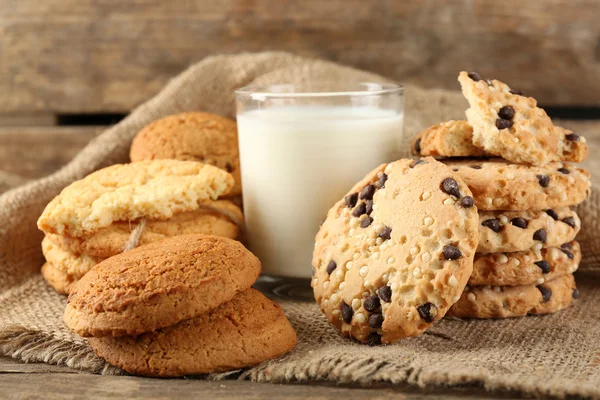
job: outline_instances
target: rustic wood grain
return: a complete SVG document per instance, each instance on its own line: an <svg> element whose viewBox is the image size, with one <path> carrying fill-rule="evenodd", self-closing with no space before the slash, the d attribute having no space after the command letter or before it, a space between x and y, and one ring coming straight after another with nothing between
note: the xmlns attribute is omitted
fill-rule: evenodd
<svg viewBox="0 0 600 400"><path fill-rule="evenodd" d="M11 11L0 13L0 113L41 111L64 113L125 112L154 95L168 80L191 64L211 54L269 50L285 50L304 55L321 57L369 70L400 80L429 87L457 88L456 75L460 69L477 70L487 77L497 77L530 94L546 105L600 105L600 2L593 0L522 1L518 0L433 0L381 1L347 0L193 0L182 2L167 2L160 0L141 0L134 2L100 2L92 0L0 0L0 9Z"/></svg>

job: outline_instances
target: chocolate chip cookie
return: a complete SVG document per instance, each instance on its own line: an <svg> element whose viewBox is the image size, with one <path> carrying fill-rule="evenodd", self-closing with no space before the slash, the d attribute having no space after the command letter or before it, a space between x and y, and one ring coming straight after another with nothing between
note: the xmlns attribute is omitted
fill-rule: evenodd
<svg viewBox="0 0 600 400"><path fill-rule="evenodd" d="M279 306L254 289L247 289L237 295L230 301L200 316L157 331L134 337L129 336L92 338L88 339L90 345L97 354L108 362L132 374L157 377L175 377L233 370L258 364L266 360L278 357L292 350L296 343L296 334Z"/></svg>
<svg viewBox="0 0 600 400"><path fill-rule="evenodd" d="M579 204L587 198L591 187L590 174L587 170L559 162L552 162L542 167L529 166L513 164L504 160L495 158L486 160L443 160L443 162L452 168L456 173L462 177L472 191L476 206L480 210L543 210Z"/></svg>
<svg viewBox="0 0 600 400"><path fill-rule="evenodd" d="M472 273L468 283L470 286L481 285L503 286L538 285L564 275L571 274L576 271L581 260L581 253L579 243L573 240L558 247L552 247L539 250L532 250L520 252L504 253L476 254Z"/></svg>
<svg viewBox="0 0 600 400"><path fill-rule="evenodd" d="M82 336L112 336L135 335L163 328L200 315L230 300L238 293L250 287L260 274L260 261L240 243L230 239L205 235L181 235L142 246L110 258L97 265L72 287L63 319L67 326Z"/></svg>
<svg viewBox="0 0 600 400"><path fill-rule="evenodd" d="M472 270L472 262L478 240L478 216L471 193L461 178L449 168L432 158L428 157L418 160L401 160L380 166L372 171L331 208L317 235L313 259L314 276L312 282L315 298L327 318L342 334L370 344L392 343L402 338L418 335L444 316L449 307L459 298Z"/></svg>
<svg viewBox="0 0 600 400"><path fill-rule="evenodd" d="M557 247L564 243L572 241L581 229L581 222L576 212L567 207L562 207L541 211L479 211L480 237L477 253L519 252L531 249L538 250L544 247Z"/></svg>
<svg viewBox="0 0 600 400"><path fill-rule="evenodd" d="M584 161L588 151L584 138L555 126L544 110L538 107L535 99L528 97L497 80L486 80L476 73L469 73L462 71L458 77L463 93L470 105L466 112L467 120L473 128L473 144L487 152L504 158L518 164L544 165L554 161L566 160L576 162Z"/></svg>
<svg viewBox="0 0 600 400"><path fill-rule="evenodd" d="M540 285L506 286L467 286L461 297L450 309L446 315L451 316L473 318L503 318L524 316L528 314L545 314L559 311L571 305L579 296L573 276L569 274L544 283Z"/></svg>
<svg viewBox="0 0 600 400"><path fill-rule="evenodd" d="M148 160L167 159L174 159L190 161L197 161L215 166L232 174L235 183L229 195L233 196L241 194L241 185L240 168L236 122L218 115L200 112L188 112L168 116L155 121L143 128L134 138L130 151L130 157L133 162Z"/></svg>

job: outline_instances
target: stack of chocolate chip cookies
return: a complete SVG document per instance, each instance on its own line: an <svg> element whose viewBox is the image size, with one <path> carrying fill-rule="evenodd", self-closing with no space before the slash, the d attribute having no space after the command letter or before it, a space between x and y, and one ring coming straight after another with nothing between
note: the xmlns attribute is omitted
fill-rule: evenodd
<svg viewBox="0 0 600 400"><path fill-rule="evenodd" d="M213 166L193 161L165 160L153 160L115 165L99 170L68 186L49 203L38 221L38 227L46 234L41 247L47 261L42 268L43 276L58 292L68 294L73 284L83 277L97 263L131 248L177 235L196 233L208 234L237 239L244 221L240 208L230 201L219 198L229 194L234 186L234 179L228 172Z"/></svg>
<svg viewBox="0 0 600 400"><path fill-rule="evenodd" d="M581 227L580 219L570 207L585 200L590 190L590 173L570 163L582 162L588 154L585 138L555 125L535 100L497 80L484 80L479 74L461 72L458 79L470 107L466 112L467 121L448 121L426 129L415 137L412 144L412 151L414 155L438 157L466 182L479 212L479 244L475 255L472 274L462 296L449 310L448 315L463 317L496 318L555 312L569 306L578 295L572 273L577 269L581 256L579 244L574 240Z"/></svg>

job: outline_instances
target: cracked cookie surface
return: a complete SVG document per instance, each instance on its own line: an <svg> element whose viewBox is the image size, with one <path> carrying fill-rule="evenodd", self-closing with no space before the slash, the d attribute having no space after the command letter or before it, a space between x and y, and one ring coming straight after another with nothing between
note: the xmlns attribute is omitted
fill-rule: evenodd
<svg viewBox="0 0 600 400"><path fill-rule="evenodd" d="M279 306L254 289L247 289L237 295L230 301L202 315L155 332L143 334L137 337L130 336L94 338L88 339L90 345L97 354L108 362L132 374L159 377L173 377L234 370L258 364L266 360L278 357L292 350L296 343L296 334Z"/></svg>
<svg viewBox="0 0 600 400"><path fill-rule="evenodd" d="M402 338L420 334L443 316L450 306L459 298L472 270L472 262L478 239L478 216L470 191L461 178L440 162L428 157L420 160L401 160L379 166L353 187L348 194L331 208L317 235L313 258L314 275L312 282L315 298L327 318L342 334L370 344L392 343Z"/></svg>
<svg viewBox="0 0 600 400"><path fill-rule="evenodd" d="M575 299L579 297L579 293L576 287L573 275L569 274L544 283L540 285L505 286L467 286L460 299L450 309L446 315L450 316L472 318L503 318L524 316L530 314L546 314L559 311L571 305Z"/></svg>
<svg viewBox="0 0 600 400"><path fill-rule="evenodd" d="M111 336L135 335L166 327L201 314L229 300L238 293L248 288L256 281L261 269L260 261L240 243L230 239L205 235L181 235L135 248L101 262L86 274L71 289L64 317L67 326L82 336Z"/></svg>
<svg viewBox="0 0 600 400"><path fill-rule="evenodd" d="M216 167L192 161L166 160L156 160L125 164L117 164L97 171L69 185L48 204L38 220L38 228L47 233L63 234L76 237L88 235L108 226L117 221L129 221L144 217L151 219L169 219L176 213L195 210L202 201L213 200L229 192L234 182L230 174Z"/></svg>

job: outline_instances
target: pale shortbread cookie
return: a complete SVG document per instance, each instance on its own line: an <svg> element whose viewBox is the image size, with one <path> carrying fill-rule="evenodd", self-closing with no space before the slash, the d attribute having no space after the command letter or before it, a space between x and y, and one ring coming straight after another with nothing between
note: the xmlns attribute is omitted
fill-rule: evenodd
<svg viewBox="0 0 600 400"><path fill-rule="evenodd" d="M237 130L236 122L218 115L200 112L188 112L168 116L155 121L145 127L137 134L132 143L130 154L131 161L135 162L144 160L171 159L197 161L216 166L232 174L235 184L229 195L233 196L241 194L241 182Z"/></svg>
<svg viewBox="0 0 600 400"><path fill-rule="evenodd" d="M528 314L546 314L559 311L571 305L574 299L579 298L579 293L576 288L573 275L569 274L544 283L540 285L504 286L467 286L460 299L449 309L447 316L474 318L503 318L524 316Z"/></svg>
<svg viewBox="0 0 600 400"><path fill-rule="evenodd" d="M531 249L538 250L544 247L557 247L564 243L572 241L579 232L581 227L581 222L576 212L567 207L563 207L541 211L479 211L479 218L480 223L479 232L479 243L477 253L519 252Z"/></svg>
<svg viewBox="0 0 600 400"><path fill-rule="evenodd" d="M45 236L42 242L42 252L47 262L42 268L42 275L51 286L60 293L67 294L69 293L70 286L80 279L94 266L105 259L103 258L80 254L76 254L64 248L58 243L52 240L49 236Z"/></svg>
<svg viewBox="0 0 600 400"><path fill-rule="evenodd" d="M223 200L202 202L197 210L179 213L166 220L148 220L138 242L138 246L158 241L173 236L187 234L205 234L224 237L232 239L238 239L243 228L243 215L240 209L230 201ZM54 241L73 252L99 257L107 258L122 252L129 240L132 232L139 222L133 221L131 222L114 222L109 226L98 231L88 236L76 237L49 234Z"/></svg>
<svg viewBox="0 0 600 400"><path fill-rule="evenodd" d="M140 218L159 219L169 219L176 213L195 210L203 202L210 199L215 200L220 196L227 194L234 183L232 176L225 171L213 166L192 161L166 160L157 160L126 164L118 164L99 170L68 186L48 204L38 221L38 226L43 232L62 234L75 237L88 235L110 225L115 221L128 221Z"/></svg>
<svg viewBox="0 0 600 400"><path fill-rule="evenodd" d="M475 255L473 270L468 283L470 286L481 285L504 286L514 286L536 284L541 284L576 271L582 258L579 244L574 241L556 247L546 248L539 250L532 250L520 252L502 253L480 254Z"/></svg>
<svg viewBox="0 0 600 400"><path fill-rule="evenodd" d="M332 207L317 236L312 262L315 272L312 282L315 298L327 318L342 334L370 344L391 343L405 337L418 335L444 316L449 307L459 298L472 270L472 262L478 240L478 217L470 191L462 179L449 168L429 156L420 160L401 160L379 166L353 187L346 197Z"/></svg>
<svg viewBox="0 0 600 400"><path fill-rule="evenodd" d="M206 235L180 235L142 246L112 257L98 264L87 273L71 289L64 317L67 326L82 336L133 336L163 328L200 315L232 299L236 294L249 288L258 278L261 268L260 261L239 242L230 239Z"/></svg>
<svg viewBox="0 0 600 400"><path fill-rule="evenodd" d="M537 106L536 100L513 91L505 84L497 80L483 80L477 73L469 73L462 71L458 77L463 93L470 105L466 112L467 119L473 128L473 143L487 152L504 158L515 163L538 165L544 165L550 162L564 160L580 162L587 156L587 146L584 138L574 135L570 135L561 128L555 127L545 111ZM580 143L575 148L572 141Z"/></svg>
<svg viewBox="0 0 600 400"><path fill-rule="evenodd" d="M267 360L278 357L292 350L296 343L296 334L279 306L254 289L248 289L237 295L230 301L202 315L155 332L137 336L91 338L87 340L94 351L108 362L132 374L159 377L176 377L234 370L255 365Z"/></svg>
<svg viewBox="0 0 600 400"><path fill-rule="evenodd" d="M542 210L579 204L587 198L591 189L590 173L586 170L569 164L558 162L553 162L541 167L530 166L513 164L504 160L496 158L485 160L442 160L463 178L472 192L478 210Z"/></svg>
<svg viewBox="0 0 600 400"><path fill-rule="evenodd" d="M470 124L465 121L460 121L450 120L430 127L422 131L415 136L411 144L411 151L413 155L422 156L460 157L467 156L484 156L488 154L483 150L473 145L473 130Z"/></svg>

